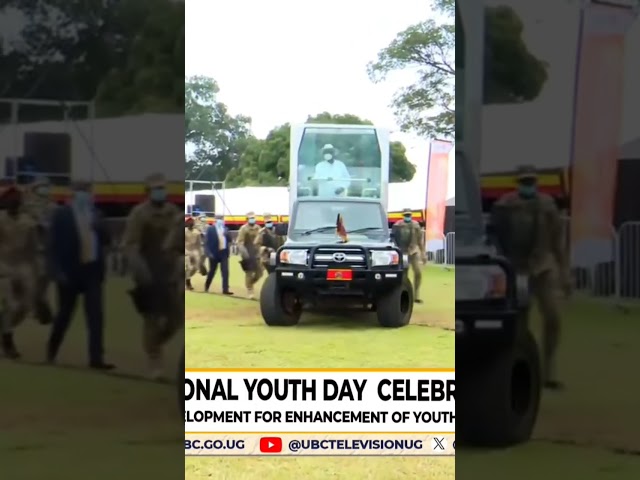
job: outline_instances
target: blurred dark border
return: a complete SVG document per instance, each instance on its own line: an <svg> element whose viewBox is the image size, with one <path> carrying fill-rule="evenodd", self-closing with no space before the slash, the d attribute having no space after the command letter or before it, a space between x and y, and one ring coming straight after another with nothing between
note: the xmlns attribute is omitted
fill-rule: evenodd
<svg viewBox="0 0 640 480"><path fill-rule="evenodd" d="M184 477L182 416L176 403L175 373L185 344L182 330L166 354L166 382L148 381L142 346L142 324L127 295L122 256L116 247L130 208L145 199L144 177L159 171L169 180L170 201L184 207L184 1L167 0L91 0L79 3L62 0L0 0L0 183L26 185L38 174L50 177L57 203L68 201L70 183L76 179L94 183L96 206L106 218L114 240L106 286L106 360L117 365L114 375L95 373L86 368L86 336L81 302L77 306L76 318L63 347L59 367L42 366L47 329L28 320L15 332L25 360L15 363L0 357L0 377L4 378L0 422L0 469L2 478L97 479L146 475L160 480Z"/></svg>

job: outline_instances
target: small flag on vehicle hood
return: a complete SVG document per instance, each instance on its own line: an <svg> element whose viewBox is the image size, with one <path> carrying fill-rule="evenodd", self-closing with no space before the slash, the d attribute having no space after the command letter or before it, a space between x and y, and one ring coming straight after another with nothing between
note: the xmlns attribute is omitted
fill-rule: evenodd
<svg viewBox="0 0 640 480"><path fill-rule="evenodd" d="M336 224L336 231L337 235L341 238L343 244L348 242L348 237L346 229L344 225L344 223L343 218L341 214L338 214Z"/></svg>

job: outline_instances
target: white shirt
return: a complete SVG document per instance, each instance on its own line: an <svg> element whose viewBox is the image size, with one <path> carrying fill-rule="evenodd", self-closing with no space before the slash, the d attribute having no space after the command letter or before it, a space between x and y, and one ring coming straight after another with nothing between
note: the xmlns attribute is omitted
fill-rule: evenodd
<svg viewBox="0 0 640 480"><path fill-rule="evenodd" d="M318 180L318 196L333 197L338 196L335 191L339 188L343 188L344 192L338 195L345 195L350 183L350 175L348 170L344 163L338 160L334 160L334 162L322 161L317 164L315 168L314 179ZM327 181L328 177L332 179L331 181Z"/></svg>
<svg viewBox="0 0 640 480"><path fill-rule="evenodd" d="M225 226L221 226L215 225L216 232L220 243L219 244L219 249L222 250L227 248L227 241L225 233Z"/></svg>

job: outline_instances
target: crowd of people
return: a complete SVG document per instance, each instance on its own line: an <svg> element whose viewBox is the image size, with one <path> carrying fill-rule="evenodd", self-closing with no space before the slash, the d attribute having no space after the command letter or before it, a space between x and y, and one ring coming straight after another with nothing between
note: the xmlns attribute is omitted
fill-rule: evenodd
<svg viewBox="0 0 640 480"><path fill-rule="evenodd" d="M276 233L275 225L272 214L267 213L263 215L264 223L263 227L257 224L255 212L248 212L247 217L247 223L241 227L234 244L229 230L225 225L223 215L216 215L214 224L209 226L206 215L197 218L192 216L185 219L185 289L194 290L191 280L197 271L206 276L204 291L208 292L219 269L222 282L222 294L227 295L235 294L230 289L229 279L230 275L229 263L233 246L239 253L241 266L244 272L247 295L250 299L255 299L255 286L262 277L269 263L270 257L284 242L284 238Z"/></svg>
<svg viewBox="0 0 640 480"><path fill-rule="evenodd" d="M1 348L5 358L18 359L21 355L15 340L16 329L30 316L50 330L42 355L48 364L55 364L61 347L73 319L78 299L82 296L87 332L88 365L91 369L112 370L116 365L106 362L104 339L106 260L109 250L113 247L112 236L94 205L91 184L87 182L76 182L71 186L72 194L69 204L57 205L52 199L51 186L47 178L38 178L25 189L11 185L2 192L0 218L0 327L2 334ZM159 173L147 178L147 199L133 208L128 217L122 243L134 281L134 288L129 292L137 310L143 318L143 347L149 361L150 376L156 380L163 376L162 355L163 346L179 331L184 319L181 261L183 256L182 213L177 206L167 201L166 179ZM53 308L48 301L48 286L54 284L57 301Z"/></svg>

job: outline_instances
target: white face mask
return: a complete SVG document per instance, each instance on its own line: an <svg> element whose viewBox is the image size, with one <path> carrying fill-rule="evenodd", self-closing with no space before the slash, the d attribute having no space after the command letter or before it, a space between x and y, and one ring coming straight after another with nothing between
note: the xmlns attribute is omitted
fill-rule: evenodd
<svg viewBox="0 0 640 480"><path fill-rule="evenodd" d="M324 159L327 161L330 161L333 157L333 155L329 153L325 153L324 155Z"/></svg>

